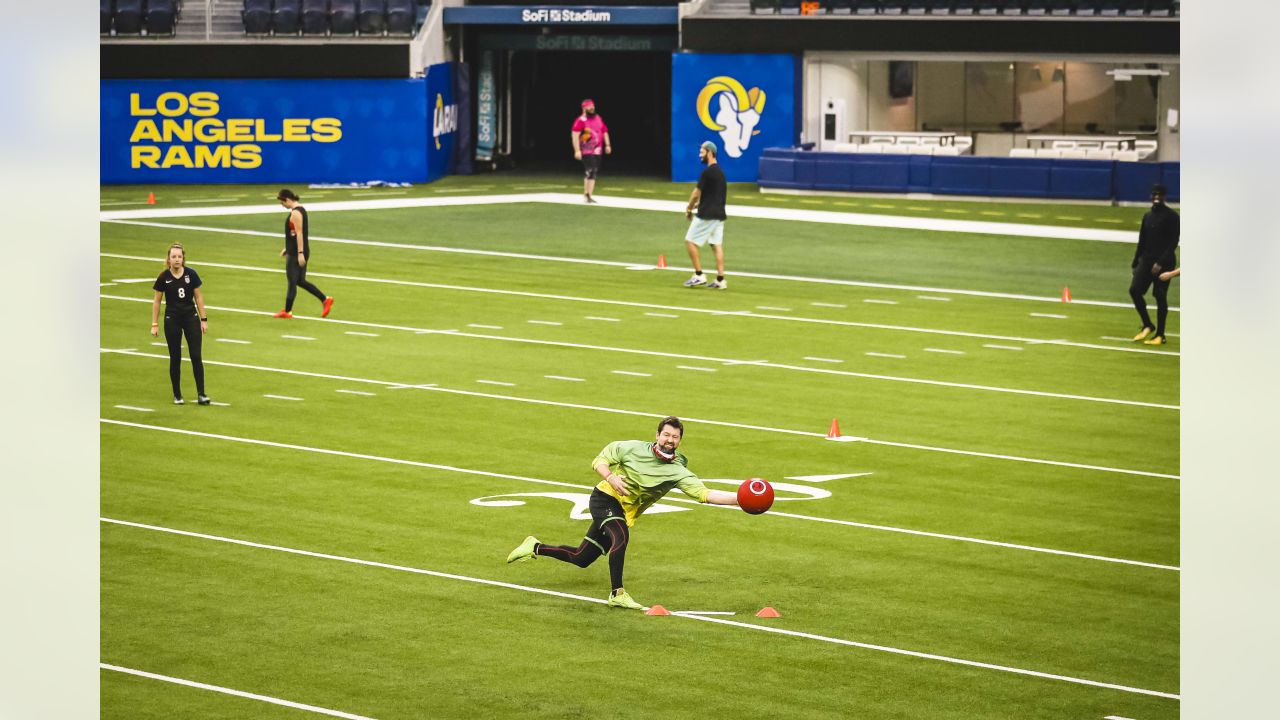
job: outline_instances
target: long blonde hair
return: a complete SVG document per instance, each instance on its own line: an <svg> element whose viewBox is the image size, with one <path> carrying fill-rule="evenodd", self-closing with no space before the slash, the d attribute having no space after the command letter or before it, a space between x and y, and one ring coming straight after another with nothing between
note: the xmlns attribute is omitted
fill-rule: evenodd
<svg viewBox="0 0 1280 720"><path fill-rule="evenodd" d="M173 249L177 249L181 251L182 255L182 265L185 269L185 248L181 243L175 242L171 244L166 252L165 265L165 270L171 270L169 259Z"/></svg>

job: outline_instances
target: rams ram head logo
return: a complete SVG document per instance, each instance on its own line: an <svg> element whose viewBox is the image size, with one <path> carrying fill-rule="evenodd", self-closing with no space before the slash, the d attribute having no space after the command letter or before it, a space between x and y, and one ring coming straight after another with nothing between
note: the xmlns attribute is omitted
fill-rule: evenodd
<svg viewBox="0 0 1280 720"><path fill-rule="evenodd" d="M764 108L765 94L760 88L754 87L748 90L734 78L726 76L718 76L710 79L699 93L696 106L698 115L703 125L719 134L723 141L725 152L732 158L740 157L749 144L752 136L760 133L756 128Z"/></svg>

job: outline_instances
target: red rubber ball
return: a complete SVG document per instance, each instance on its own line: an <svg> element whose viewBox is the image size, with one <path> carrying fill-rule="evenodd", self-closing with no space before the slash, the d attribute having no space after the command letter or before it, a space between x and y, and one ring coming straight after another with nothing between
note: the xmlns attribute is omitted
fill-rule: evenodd
<svg viewBox="0 0 1280 720"><path fill-rule="evenodd" d="M772 505L774 501L774 490L768 482L759 478L750 478L742 483L737 490L737 499L740 506L744 511L750 514L760 514L766 512Z"/></svg>

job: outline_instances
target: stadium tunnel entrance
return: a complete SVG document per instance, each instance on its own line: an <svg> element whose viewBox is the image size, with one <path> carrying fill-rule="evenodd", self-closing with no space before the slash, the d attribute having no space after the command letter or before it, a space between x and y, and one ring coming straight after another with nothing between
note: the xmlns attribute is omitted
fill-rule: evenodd
<svg viewBox="0 0 1280 720"><path fill-rule="evenodd" d="M678 42L676 25L567 26L545 25L534 27L503 25L459 24L451 26L451 39L456 55L470 66L476 145L476 169L515 169L532 172L581 173L581 164L574 160L570 136L572 123L580 115L582 99L592 98L609 129L613 153L605 158L602 174L659 175L670 177L671 64Z"/></svg>

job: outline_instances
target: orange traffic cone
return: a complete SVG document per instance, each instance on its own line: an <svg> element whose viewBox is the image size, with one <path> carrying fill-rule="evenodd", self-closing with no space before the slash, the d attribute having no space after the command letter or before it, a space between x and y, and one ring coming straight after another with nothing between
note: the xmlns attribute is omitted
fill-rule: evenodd
<svg viewBox="0 0 1280 720"><path fill-rule="evenodd" d="M827 439L835 439L841 437L841 431L838 423L838 419L833 418L827 435Z"/></svg>
<svg viewBox="0 0 1280 720"><path fill-rule="evenodd" d="M1067 303L1071 302L1071 297L1069 287L1064 286L1062 293L1061 300L1062 302Z"/></svg>
<svg viewBox="0 0 1280 720"><path fill-rule="evenodd" d="M665 255L661 254L660 253L657 264L657 268L661 269L665 269L667 266L665 258Z"/></svg>
<svg viewBox="0 0 1280 720"><path fill-rule="evenodd" d="M767 606L756 613L756 617L765 618L777 618L781 617L780 613L773 608L768 606Z"/></svg>
<svg viewBox="0 0 1280 720"><path fill-rule="evenodd" d="M668 616L673 614L660 604L655 604L648 609L645 613L646 615L655 616Z"/></svg>
<svg viewBox="0 0 1280 720"><path fill-rule="evenodd" d="M156 200L155 197L154 192L149 192L147 200L147 204L152 205L156 204Z"/></svg>

